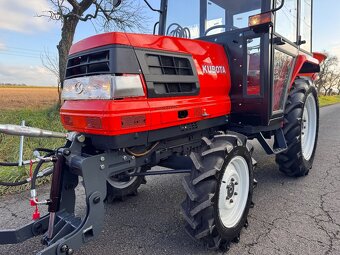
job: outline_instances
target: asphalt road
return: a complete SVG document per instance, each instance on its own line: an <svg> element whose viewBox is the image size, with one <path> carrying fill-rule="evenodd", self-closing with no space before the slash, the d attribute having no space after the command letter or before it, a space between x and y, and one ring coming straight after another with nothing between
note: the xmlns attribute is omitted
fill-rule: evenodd
<svg viewBox="0 0 340 255"><path fill-rule="evenodd" d="M254 195L255 208L251 210L249 218L249 228L242 230L241 243L232 245L228 255L255 254L315 254L336 255L340 254L340 105L321 108L321 122L318 147L313 169L307 177L298 179L288 178L279 172L273 157L266 156L257 144L255 158L258 162L255 176L259 183ZM94 241L83 247L77 254L158 254L220 254L206 250L202 245L196 243L186 235L183 226L184 221L181 216L179 206L184 197L184 192L181 186L182 176L164 176L148 178L148 184L142 186L138 196L130 198L126 201L107 206L104 229L101 235ZM0 228L18 226L29 221L32 209L27 205L27 199L28 193L8 196L0 199ZM41 248L38 237L18 245L12 245L0 246L0 254L33 254ZM84 204L80 203L77 209L82 210Z"/></svg>

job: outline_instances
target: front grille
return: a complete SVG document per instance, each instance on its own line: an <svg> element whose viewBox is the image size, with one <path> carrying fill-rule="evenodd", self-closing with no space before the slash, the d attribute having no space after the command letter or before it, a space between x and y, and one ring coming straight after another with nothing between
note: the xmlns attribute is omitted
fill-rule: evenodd
<svg viewBox="0 0 340 255"><path fill-rule="evenodd" d="M68 61L66 73L66 78L72 78L82 76L94 75L101 74L110 73L110 52L111 51L107 50L91 53L71 58Z"/></svg>
<svg viewBox="0 0 340 255"><path fill-rule="evenodd" d="M176 94L178 95L179 94L194 93L197 89L196 83L154 83L154 87L155 93L159 95Z"/></svg>
<svg viewBox="0 0 340 255"><path fill-rule="evenodd" d="M148 65L150 73L154 75L186 75L184 76L190 75L188 76L193 75L193 71L190 62L188 58L184 58L171 56L160 55L150 54L146 54L146 61Z"/></svg>

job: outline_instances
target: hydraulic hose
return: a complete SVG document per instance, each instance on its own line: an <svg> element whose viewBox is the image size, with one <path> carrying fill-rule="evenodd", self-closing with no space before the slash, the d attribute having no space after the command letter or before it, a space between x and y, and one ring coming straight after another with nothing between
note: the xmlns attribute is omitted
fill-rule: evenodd
<svg viewBox="0 0 340 255"><path fill-rule="evenodd" d="M19 166L19 164L14 162L0 162L0 166L11 167L15 166Z"/></svg>
<svg viewBox="0 0 340 255"><path fill-rule="evenodd" d="M35 190L36 182L37 178L40 178L45 177L53 173L53 169L48 169L41 174L39 176L39 171L41 167L45 162L44 160L40 160L35 168L33 175L32 174L32 179L28 179L20 181L14 182L6 182L0 181L0 186L11 187L15 187L23 185L28 183L31 182L31 188L33 187ZM37 148L36 151L45 152L49 153L45 156L47 157L51 157L54 153L54 151L52 150L41 148ZM11 167L19 166L19 164L18 163L10 162L0 162L0 166Z"/></svg>
<svg viewBox="0 0 340 255"><path fill-rule="evenodd" d="M24 181L12 182L1 182L0 180L0 186L13 187L20 186L28 183L28 180L22 180Z"/></svg>
<svg viewBox="0 0 340 255"><path fill-rule="evenodd" d="M26 184L30 182L30 179L28 179L24 180L15 182L4 182L0 181L0 186L10 187L14 187L19 186ZM53 172L53 168L46 168L42 173L37 175L36 179L48 176L52 174Z"/></svg>
<svg viewBox="0 0 340 255"><path fill-rule="evenodd" d="M35 148L34 151L42 152L49 153L54 153L54 150L50 149L42 148Z"/></svg>
<svg viewBox="0 0 340 255"><path fill-rule="evenodd" d="M36 166L32 175L31 180L31 190L34 190L36 186L36 181L39 171L41 167L45 162L44 160L40 160ZM49 157L55 154L56 153L52 152L48 154L47 153L46 157Z"/></svg>

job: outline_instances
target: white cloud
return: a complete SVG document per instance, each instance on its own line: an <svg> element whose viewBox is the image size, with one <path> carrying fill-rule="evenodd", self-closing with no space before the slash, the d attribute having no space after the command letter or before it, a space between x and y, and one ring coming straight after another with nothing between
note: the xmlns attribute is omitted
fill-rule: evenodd
<svg viewBox="0 0 340 255"><path fill-rule="evenodd" d="M29 85L49 86L57 84L57 80L55 76L48 71L47 69L42 66L29 66L31 67L23 66L11 66L0 64L0 83L24 84Z"/></svg>
<svg viewBox="0 0 340 255"><path fill-rule="evenodd" d="M35 17L45 11L49 10L50 8L47 1L43 0L31 0L27 1L19 0L13 0L9 1L7 0L5 1L1 1L0 16L0 29L18 32L26 33L30 33L38 30L43 31L49 29L52 23L48 23L47 18L39 17Z"/></svg>

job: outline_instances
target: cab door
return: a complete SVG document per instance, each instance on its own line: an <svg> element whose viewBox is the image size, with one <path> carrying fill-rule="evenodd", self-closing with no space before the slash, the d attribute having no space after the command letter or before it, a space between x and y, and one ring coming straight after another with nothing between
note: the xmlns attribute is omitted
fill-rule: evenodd
<svg viewBox="0 0 340 255"><path fill-rule="evenodd" d="M293 81L291 80L293 69L295 65L296 57L300 54L311 54L312 44L312 25L312 0L285 0L284 6L279 11L275 12L275 25L273 31L272 68L271 72L272 76L271 80L272 84L272 96L271 101L272 119L278 118L282 117L285 104L286 104L287 95L290 85ZM277 7L281 5L281 0L273 0L273 7Z"/></svg>
<svg viewBox="0 0 340 255"><path fill-rule="evenodd" d="M275 23L273 31L272 48L271 82L272 84L271 88L272 92L271 105L272 120L282 117L288 90L296 58L299 53L298 30L298 20L299 0L285 0L285 4L279 11L275 12ZM274 6L275 8L281 5L281 0L274 0Z"/></svg>

